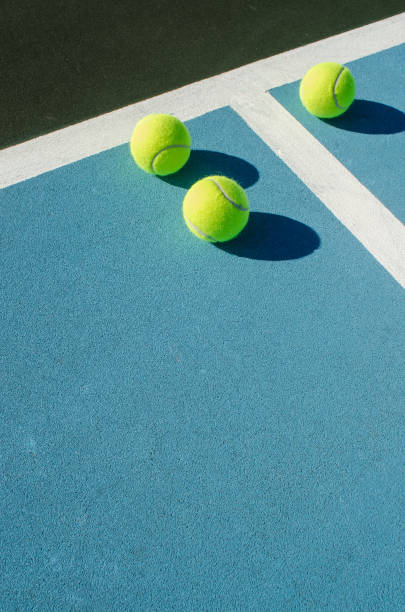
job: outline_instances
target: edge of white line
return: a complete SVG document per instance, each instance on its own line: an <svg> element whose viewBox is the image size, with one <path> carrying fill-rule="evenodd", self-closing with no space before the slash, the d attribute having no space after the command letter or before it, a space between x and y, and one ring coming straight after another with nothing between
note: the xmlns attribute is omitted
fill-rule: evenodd
<svg viewBox="0 0 405 612"><path fill-rule="evenodd" d="M242 91L253 83L262 91L300 79L308 68L315 63L332 59L342 64L405 43L405 13L383 20L252 63L220 75L203 80L155 97L8 148L0 151L0 189L128 142L134 125L143 115L153 112L164 112L175 115L185 121L230 104L235 95L235 91Z"/></svg>
<svg viewBox="0 0 405 612"><path fill-rule="evenodd" d="M268 93L258 91L240 96L232 102L232 107L258 136L265 142L323 203L393 277L405 289L405 226L340 162L279 103ZM285 133L289 133L289 138L285 138ZM315 158L317 163L313 164Z"/></svg>

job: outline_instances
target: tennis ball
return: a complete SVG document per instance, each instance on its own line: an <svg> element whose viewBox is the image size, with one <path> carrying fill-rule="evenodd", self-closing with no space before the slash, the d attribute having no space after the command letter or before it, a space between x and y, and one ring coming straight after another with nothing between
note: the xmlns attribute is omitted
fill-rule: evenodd
<svg viewBox="0 0 405 612"><path fill-rule="evenodd" d="M300 98L305 108L312 114L320 118L333 118L339 116L345 112L353 102L355 95L355 81L349 69L335 62L326 62L315 65L308 70L301 82L299 92Z"/></svg>
<svg viewBox="0 0 405 612"><path fill-rule="evenodd" d="M245 191L232 179L222 176L209 176L198 181L188 190L183 202L183 216L186 223L191 232L201 239L210 242L225 242L237 236L247 224L249 216L249 203Z"/></svg>
<svg viewBox="0 0 405 612"><path fill-rule="evenodd" d="M191 138L186 126L176 117L166 114L149 114L141 119L136 125L133 131L130 142L130 151L135 161L140 168L151 174L165 176L176 172L185 165L190 156Z"/></svg>

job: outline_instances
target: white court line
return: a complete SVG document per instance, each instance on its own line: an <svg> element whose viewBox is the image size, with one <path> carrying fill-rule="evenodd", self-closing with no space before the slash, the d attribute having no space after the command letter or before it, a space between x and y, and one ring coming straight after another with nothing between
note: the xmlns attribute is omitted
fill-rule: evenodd
<svg viewBox="0 0 405 612"><path fill-rule="evenodd" d="M328 59L344 63L390 48L405 42L405 13L283 53L189 85L101 116L0 151L0 189L89 156L128 142L135 123L144 115L151 112L164 112L174 114L184 121L230 104L236 92L241 92L252 84L264 91L299 79L312 64Z"/></svg>
<svg viewBox="0 0 405 612"><path fill-rule="evenodd" d="M405 288L405 226L343 165L280 104L269 94L258 91L240 96L233 102L232 106L250 127L291 169L323 203L350 231L388 272Z"/></svg>
<svg viewBox="0 0 405 612"><path fill-rule="evenodd" d="M136 121L149 112L165 112L174 114L184 121L224 106L230 105L259 136L294 172L400 284L405 288L405 226L324 147L265 90L300 79L312 64L328 59L344 63L405 43L405 12L397 16L281 54L187 86L7 149L0 151L0 186L5 187L127 142Z"/></svg>

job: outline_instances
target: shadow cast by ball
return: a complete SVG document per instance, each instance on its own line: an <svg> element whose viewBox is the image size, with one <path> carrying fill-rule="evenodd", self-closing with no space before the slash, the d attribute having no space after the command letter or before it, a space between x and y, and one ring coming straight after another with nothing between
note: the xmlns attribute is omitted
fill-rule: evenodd
<svg viewBox="0 0 405 612"><path fill-rule="evenodd" d="M223 175L233 179L239 183L244 188L248 188L257 182L259 178L259 173L255 166L248 162L238 157L214 151L202 150L192 150L187 164L177 173L160 178L164 181L172 185L181 187L188 189L198 180L210 175Z"/></svg>
<svg viewBox="0 0 405 612"><path fill-rule="evenodd" d="M321 241L317 233L311 228L303 223L281 215L257 212L252 212L247 225L240 235L233 240L225 243L215 243L216 248L220 249L236 256L258 260L278 261L302 258L311 254L320 247Z"/></svg>
<svg viewBox="0 0 405 612"><path fill-rule="evenodd" d="M348 131L367 134L393 134L405 131L405 113L391 106L368 100L356 99L346 113L335 119L324 119L325 123L332 125L337 128Z"/></svg>

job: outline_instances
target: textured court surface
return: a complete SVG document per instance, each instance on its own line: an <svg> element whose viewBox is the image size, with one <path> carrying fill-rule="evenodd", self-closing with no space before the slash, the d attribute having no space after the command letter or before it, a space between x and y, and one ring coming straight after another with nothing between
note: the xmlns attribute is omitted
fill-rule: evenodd
<svg viewBox="0 0 405 612"><path fill-rule="evenodd" d="M166 181L148 176L134 166L126 144L8 188L1 193L2 225L1 291L3 303L0 346L4 376L2 386L0 522L2 543L0 598L3 610L62 610L402 610L405 606L403 517L404 483L404 292L398 283L231 109L223 108L188 122L194 148L188 167ZM215 172L230 174L246 188L253 211L249 225L239 239L220 248L200 242L189 233L180 216L185 189L199 176Z"/></svg>

